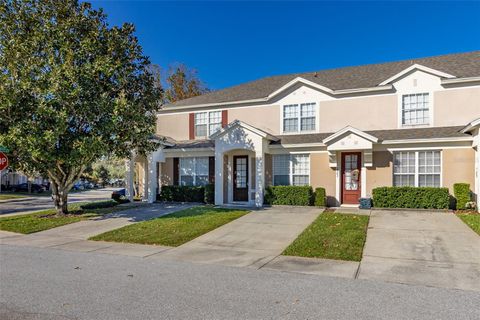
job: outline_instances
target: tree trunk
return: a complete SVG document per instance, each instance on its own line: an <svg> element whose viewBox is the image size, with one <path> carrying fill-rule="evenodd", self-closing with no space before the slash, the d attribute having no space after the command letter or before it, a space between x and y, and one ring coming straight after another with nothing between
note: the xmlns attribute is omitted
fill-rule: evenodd
<svg viewBox="0 0 480 320"><path fill-rule="evenodd" d="M56 185L58 184L53 183L51 184L52 188L52 196L57 214L57 216L63 216L67 214L68 214L68 191L66 188Z"/></svg>

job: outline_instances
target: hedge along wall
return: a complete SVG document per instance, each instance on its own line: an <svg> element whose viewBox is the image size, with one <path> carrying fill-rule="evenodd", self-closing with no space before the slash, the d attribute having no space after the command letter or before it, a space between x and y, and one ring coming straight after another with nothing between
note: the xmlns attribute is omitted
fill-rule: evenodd
<svg viewBox="0 0 480 320"><path fill-rule="evenodd" d="M214 202L214 184L209 184L205 186L189 186L165 185L161 187L161 191L158 199L162 201L185 202L197 202L211 204Z"/></svg>
<svg viewBox="0 0 480 320"><path fill-rule="evenodd" d="M285 205L308 206L313 205L314 196L312 186L268 186L265 191L264 203L272 205Z"/></svg>
<svg viewBox="0 0 480 320"><path fill-rule="evenodd" d="M449 193L448 188L418 187L379 187L373 189L373 206L383 208L407 208L430 209L449 209Z"/></svg>
<svg viewBox="0 0 480 320"><path fill-rule="evenodd" d="M462 210L466 209L466 203L470 201L471 201L471 199L470 184L466 183L455 183L453 187L454 191L454 196L456 200L456 209L458 210Z"/></svg>

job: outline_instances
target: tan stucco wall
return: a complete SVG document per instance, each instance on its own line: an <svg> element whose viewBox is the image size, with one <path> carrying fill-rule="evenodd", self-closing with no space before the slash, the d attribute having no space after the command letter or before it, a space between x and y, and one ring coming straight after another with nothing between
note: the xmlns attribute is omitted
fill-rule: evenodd
<svg viewBox="0 0 480 320"><path fill-rule="evenodd" d="M146 165L146 161L145 157L141 156L137 156L135 160L135 183L137 186L138 196L143 196L145 193L145 187L144 183L146 179L145 174Z"/></svg>
<svg viewBox="0 0 480 320"><path fill-rule="evenodd" d="M156 133L163 136L167 136L172 138L176 140L189 140L189 117L188 113L181 113L179 114L159 114L157 117L157 124Z"/></svg>
<svg viewBox="0 0 480 320"><path fill-rule="evenodd" d="M327 153L311 153L310 156L310 181L311 185L314 189L317 187L324 187L326 190L328 205L335 206L336 182L336 178L335 169L329 167L329 159Z"/></svg>
<svg viewBox="0 0 480 320"><path fill-rule="evenodd" d="M235 120L240 120L246 123L255 127L266 131L273 134L280 134L280 106L276 105L271 106L260 107L246 108L236 108L228 109L228 122L231 122Z"/></svg>
<svg viewBox="0 0 480 320"><path fill-rule="evenodd" d="M449 188L451 194L453 194L453 183L469 183L472 191L474 191L475 185L475 150L472 148L459 148L457 149L444 149L442 153L442 176L443 180L442 185Z"/></svg>
<svg viewBox="0 0 480 320"><path fill-rule="evenodd" d="M361 98L346 99L342 99L334 101L324 101L320 102L319 127L321 132L335 132L349 125L362 130L392 129L398 127L397 117L398 115L397 102L397 95L388 95L386 96L381 96Z"/></svg>
<svg viewBox="0 0 480 320"><path fill-rule="evenodd" d="M173 185L173 158L166 158L166 161L163 163L161 163L161 184L164 185Z"/></svg>
<svg viewBox="0 0 480 320"><path fill-rule="evenodd" d="M393 186L393 164L392 166L393 157L392 153L388 151L378 151L373 153L373 167L367 168L366 175L366 192L367 196L371 197L373 188L384 186Z"/></svg>
<svg viewBox="0 0 480 320"><path fill-rule="evenodd" d="M466 88L462 89L458 89L434 92L434 126L449 126L466 125L471 121L480 117L480 88Z"/></svg>

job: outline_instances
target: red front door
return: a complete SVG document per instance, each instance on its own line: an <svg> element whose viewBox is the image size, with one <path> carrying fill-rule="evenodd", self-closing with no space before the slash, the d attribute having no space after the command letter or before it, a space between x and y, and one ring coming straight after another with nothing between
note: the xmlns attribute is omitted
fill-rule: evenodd
<svg viewBox="0 0 480 320"><path fill-rule="evenodd" d="M347 152L342 154L342 203L347 204L358 204L361 196L361 183L360 179L361 175L361 153L357 152Z"/></svg>

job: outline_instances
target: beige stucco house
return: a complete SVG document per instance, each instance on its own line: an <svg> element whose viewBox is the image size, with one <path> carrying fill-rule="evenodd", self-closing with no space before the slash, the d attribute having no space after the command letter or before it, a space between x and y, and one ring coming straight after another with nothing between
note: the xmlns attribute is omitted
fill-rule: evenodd
<svg viewBox="0 0 480 320"><path fill-rule="evenodd" d="M163 184L199 185L215 182L215 204L240 204L262 206L265 187L269 185L306 185L326 187L329 205L357 204L360 197L369 197L376 186L430 186L451 188L455 182L468 182L477 196L480 190L480 133L480 51L395 62L269 77L166 105L158 112L157 135L165 138L160 148L146 157L136 156L128 162L127 193L132 197L135 165L139 174L136 182L145 200L154 201Z"/></svg>

